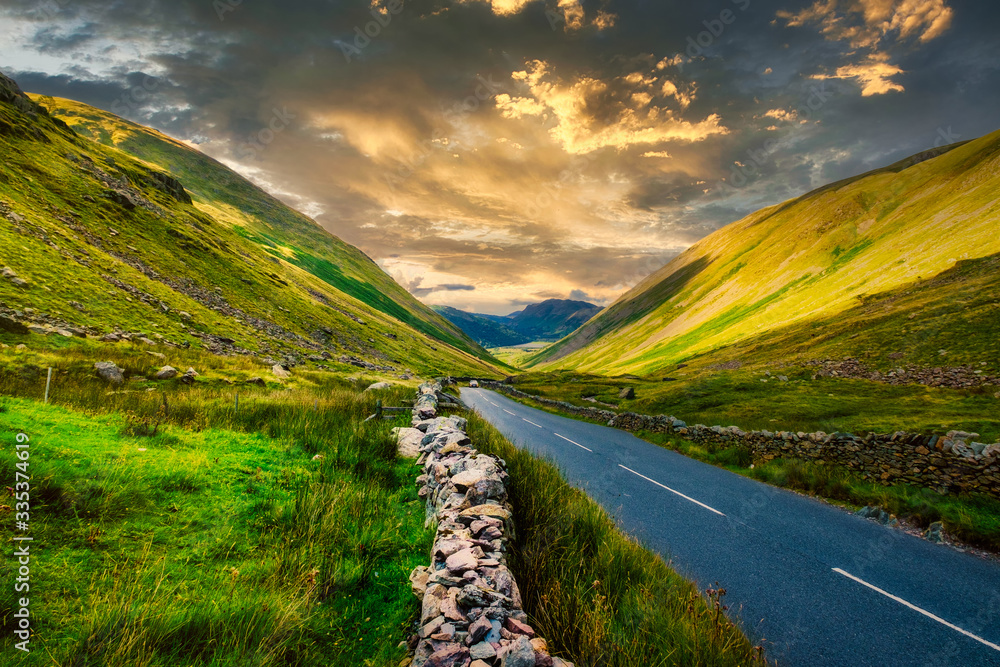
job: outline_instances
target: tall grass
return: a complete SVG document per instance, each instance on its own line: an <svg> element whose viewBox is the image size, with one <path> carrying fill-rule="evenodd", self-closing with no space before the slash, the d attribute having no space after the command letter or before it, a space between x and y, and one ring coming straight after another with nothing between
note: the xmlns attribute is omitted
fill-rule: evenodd
<svg viewBox="0 0 1000 667"><path fill-rule="evenodd" d="M34 651L19 664L80 666L239 665L397 665L406 650L396 646L415 620L420 606L409 590L408 572L426 561L432 535L425 529L408 462L398 460L388 421L365 421L379 399L393 404L413 391L404 387L373 396L329 375L301 373L296 388L237 386L201 377L195 384L134 382L113 389L95 378L87 362L56 361L57 377L48 407L39 403L38 382L7 365L0 374L0 479L14 479L13 435L21 430L32 435L32 529L36 544L45 545L37 557L38 594L32 596ZM0 590L0 630L11 635L16 599L11 587ZM12 565L7 558L0 565L0 579L12 580ZM0 538L13 533L5 521Z"/></svg>
<svg viewBox="0 0 1000 667"><path fill-rule="evenodd" d="M509 487L517 531L511 553L511 564L522 591L525 608L538 632L548 640L555 654L569 658L582 667L633 667L637 665L732 665L765 664L760 652L722 613L723 602L708 600L657 556L620 532L611 518L596 503L564 480L556 467L515 447L476 414L469 415L469 433L478 450L503 457L510 469Z"/></svg>

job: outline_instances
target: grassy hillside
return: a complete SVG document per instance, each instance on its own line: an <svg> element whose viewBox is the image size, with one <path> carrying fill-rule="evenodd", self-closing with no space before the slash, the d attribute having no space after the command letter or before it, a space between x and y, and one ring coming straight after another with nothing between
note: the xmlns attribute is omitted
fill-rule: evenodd
<svg viewBox="0 0 1000 667"><path fill-rule="evenodd" d="M0 280L0 299L4 315L25 325L96 335L118 330L139 333L160 345L197 346L223 353L251 353L266 361L291 356L302 364L309 358L330 368L350 368L336 360L344 355L400 372L408 368L420 373L493 372L490 356L452 325L415 300L361 252L339 240L218 163L185 146L156 133L76 103L48 100L57 113L65 112L81 131L92 133L106 144L83 137L25 96L4 76L0 81L0 238L11 251L3 263L14 272ZM32 337L33 345L58 345L58 340Z"/></svg>
<svg viewBox="0 0 1000 667"><path fill-rule="evenodd" d="M839 352L857 354L872 351L874 362L889 363L889 353L923 365L958 365L997 360L996 329L999 319L995 265L980 261L1000 252L1000 132L967 143L929 152L763 210L711 234L630 291L579 330L535 356L527 363L544 368L563 368L600 373L656 374L700 355L716 355L734 345L757 348L770 346L771 360ZM976 289L964 289L968 273L974 273ZM974 313L960 306L976 301Z"/></svg>

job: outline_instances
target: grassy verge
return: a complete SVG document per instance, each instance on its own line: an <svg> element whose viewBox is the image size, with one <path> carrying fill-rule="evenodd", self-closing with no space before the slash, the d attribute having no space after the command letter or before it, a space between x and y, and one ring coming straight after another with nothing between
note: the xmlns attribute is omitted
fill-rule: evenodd
<svg viewBox="0 0 1000 667"><path fill-rule="evenodd" d="M868 505L874 505L924 528L940 520L949 534L970 545L1000 553L1000 500L980 494L942 495L930 489L904 485L883 485L866 480L842 467L798 460L777 459L763 464L754 465L745 447L697 444L672 435L639 431L635 435L649 442L678 452L695 459L725 468L779 487L792 489L827 499L853 510ZM597 422L524 399L509 397L532 407L580 421Z"/></svg>
<svg viewBox="0 0 1000 667"><path fill-rule="evenodd" d="M752 466L744 448L709 447L657 433L638 432L638 437L689 456L774 485L818 496L853 509L869 505L874 505L924 528L936 521L942 521L948 533L966 543L1000 553L1000 500L980 494L942 495L930 489L906 485L883 485L866 480L841 467L794 459L779 459Z"/></svg>
<svg viewBox="0 0 1000 667"><path fill-rule="evenodd" d="M9 369L0 376L0 479L14 485L16 433L31 437L32 650L16 664L141 666L170 665L397 665L405 651L396 646L417 616L419 604L410 592L406 576L415 565L425 563L432 535L423 528L423 511L412 485L412 465L397 459L389 422L362 422L378 398L394 403L412 391L406 387L382 395L361 394L339 379L305 376L294 391L278 387L244 388L238 412L231 393L200 377L192 387L160 382L152 392L139 381L114 392L69 367L60 376L58 406L15 395L25 380ZM0 594L0 627L12 638L15 593L7 586ZM12 510L3 507L0 537L9 544L14 532ZM0 576L3 581L15 580L13 559L3 559Z"/></svg>
<svg viewBox="0 0 1000 667"><path fill-rule="evenodd" d="M660 558L620 532L611 518L582 492L570 486L555 467L515 447L479 416L471 413L468 431L478 450L500 456L507 462L510 474L509 490L514 508L517 531L512 547L511 564L521 588L525 606L537 631L548 640L554 653L572 660L581 667L632 667L636 665L733 665L764 664L760 654L723 613L724 602L716 592L707 600Z"/></svg>
<svg viewBox="0 0 1000 667"><path fill-rule="evenodd" d="M745 430L842 431L858 433L903 431L941 433L954 429L980 433L984 442L1000 441L1000 399L996 387L953 389L911 385L892 386L871 381L828 377L813 378L813 368L762 363L733 370L720 370L694 361L688 366L661 377L608 377L587 375L565 371L519 375L515 387L521 391L582 406L603 407L583 399L589 397L616 406L615 411L648 414L672 414L690 424L735 425ZM619 399L619 392L627 386L635 389L635 400ZM778 375L789 378L779 382Z"/></svg>

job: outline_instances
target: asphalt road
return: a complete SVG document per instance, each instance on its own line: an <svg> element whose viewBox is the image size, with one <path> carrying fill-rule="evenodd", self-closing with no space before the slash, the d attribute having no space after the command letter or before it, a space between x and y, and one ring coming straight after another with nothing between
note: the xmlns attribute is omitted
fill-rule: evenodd
<svg viewBox="0 0 1000 667"><path fill-rule="evenodd" d="M878 665L974 667L1000 664L1000 564L888 528L810 498L763 484L647 443L626 432L562 417L522 405L490 390L464 388L461 398L516 444L556 463L571 483L584 490L622 523L622 527L704 590L717 582L726 589L730 613L754 642L764 641L767 656L782 665L808 667Z"/></svg>

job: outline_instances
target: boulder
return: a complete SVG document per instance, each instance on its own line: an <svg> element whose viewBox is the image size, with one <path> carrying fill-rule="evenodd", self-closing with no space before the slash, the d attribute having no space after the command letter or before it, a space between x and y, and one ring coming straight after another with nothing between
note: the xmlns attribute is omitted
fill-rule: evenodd
<svg viewBox="0 0 1000 667"><path fill-rule="evenodd" d="M417 458L420 454L420 448L421 442L424 436L423 432L415 428L398 428L393 430L397 443L399 455L405 458Z"/></svg>
<svg viewBox="0 0 1000 667"><path fill-rule="evenodd" d="M247 384L252 384L263 387L266 386L266 382L263 378L259 377L253 377L246 380Z"/></svg>
<svg viewBox="0 0 1000 667"><path fill-rule="evenodd" d="M418 566L410 573L409 580L411 584L411 589L415 596L421 599L425 593L430 575L430 569L425 566Z"/></svg>
<svg viewBox="0 0 1000 667"><path fill-rule="evenodd" d="M180 381L185 384L192 384L195 382L195 378L199 375L193 368L189 367L185 373L181 376Z"/></svg>
<svg viewBox="0 0 1000 667"><path fill-rule="evenodd" d="M508 618L505 622L506 628L512 633L525 636L529 638L535 638L535 632L530 626L513 618Z"/></svg>
<svg viewBox="0 0 1000 667"><path fill-rule="evenodd" d="M621 390L618 395L619 399L630 400L635 399L635 393L634 388L630 387L626 387Z"/></svg>
<svg viewBox="0 0 1000 667"><path fill-rule="evenodd" d="M445 565L449 571L461 573L470 570L474 570L478 564L478 558L473 554L471 549L465 549L447 557Z"/></svg>
<svg viewBox="0 0 1000 667"><path fill-rule="evenodd" d="M430 656L425 664L426 667L465 667L469 664L470 658L468 649L460 644L448 643L436 651Z"/></svg>
<svg viewBox="0 0 1000 667"><path fill-rule="evenodd" d="M923 532L923 537L931 542L940 543L944 543L944 533L943 524L940 522L934 522Z"/></svg>
<svg viewBox="0 0 1000 667"><path fill-rule="evenodd" d="M175 378L180 374L178 370L168 365L161 367L161 369L155 374L155 378L159 380L167 380Z"/></svg>
<svg viewBox="0 0 1000 667"><path fill-rule="evenodd" d="M501 667L535 667L536 662L535 657L535 652L528 637L521 635L509 646L506 654L501 662Z"/></svg>
<svg viewBox="0 0 1000 667"><path fill-rule="evenodd" d="M122 370L112 362L96 362L94 367L99 377L109 383L115 385L124 383L125 379Z"/></svg>
<svg viewBox="0 0 1000 667"><path fill-rule="evenodd" d="M385 382L377 382L370 385L365 391L372 391L383 390L392 388L392 384Z"/></svg>
<svg viewBox="0 0 1000 667"><path fill-rule="evenodd" d="M277 378L282 379L287 379L291 377L291 373L280 364L275 364L272 368L272 372Z"/></svg>

